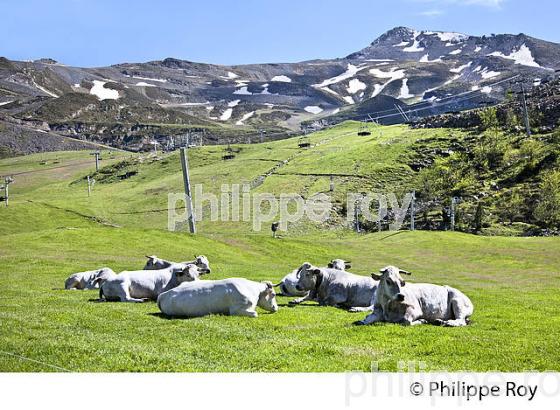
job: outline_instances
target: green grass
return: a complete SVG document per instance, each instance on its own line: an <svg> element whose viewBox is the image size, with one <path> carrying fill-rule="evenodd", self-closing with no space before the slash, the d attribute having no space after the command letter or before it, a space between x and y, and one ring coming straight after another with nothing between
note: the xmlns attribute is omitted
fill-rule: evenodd
<svg viewBox="0 0 560 410"><path fill-rule="evenodd" d="M143 211L166 207L168 190L180 190L181 180L176 152L155 163L147 159L137 166L138 174L127 180L95 185L94 194L88 199L83 177L92 171L91 164L31 173L29 179L15 178L10 208L0 207L0 371L54 371L56 366L73 371L321 371L369 370L375 361L381 370L397 370L400 361L421 361L429 371L560 371L560 239L485 237L445 232L385 232L359 236L345 230L296 227L279 239L272 239L267 232L252 232L246 223L201 223L199 235L165 232L166 213ZM215 279L235 276L276 281L306 260L321 265L333 257L351 258L354 272L365 275L391 263L414 272L410 280L452 285L464 291L476 305L471 325L465 328L405 327L389 324L356 328L351 323L365 316L311 303L296 307L287 307L290 298L279 297L280 311L273 315L260 310L258 319L220 316L170 320L159 315L156 304L95 303L97 291L61 291L65 278L73 272L105 266L118 270L141 268L148 253L175 260L184 260L196 253L209 256ZM275 163L292 157L281 173L350 173L359 157L361 175L376 175L383 171L392 172L395 182L407 183L409 171L395 165L415 140L429 137L432 131L413 131L398 127L383 128L383 134L358 147L354 132L359 125L348 122L335 129L311 135L312 142L324 142L311 150L298 150L297 139L245 146L232 162L221 161L222 147L207 147L189 151L193 181L216 193L222 184L249 181L271 168ZM329 179L303 175L272 175L256 191L312 193L326 189ZM0 174L40 169L39 155L0 161ZM65 164L91 157L87 152L51 154ZM341 177L337 190L350 189L361 182Z"/></svg>

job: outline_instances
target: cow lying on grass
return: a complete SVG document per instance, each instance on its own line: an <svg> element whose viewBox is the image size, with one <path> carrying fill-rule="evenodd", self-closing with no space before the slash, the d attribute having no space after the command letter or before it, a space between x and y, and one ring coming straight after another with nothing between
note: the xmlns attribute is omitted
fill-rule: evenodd
<svg viewBox="0 0 560 410"><path fill-rule="evenodd" d="M410 273L393 266L389 266L380 270L381 275L372 274L372 278L380 280L373 302L374 311L363 320L355 323L361 325L366 325L378 322L384 322L399 323L405 325L416 325L428 323L446 326L465 326L473 312L473 305L469 298L458 290L451 287L426 284L405 283L400 274L410 275Z"/></svg>
<svg viewBox="0 0 560 410"><path fill-rule="evenodd" d="M87 289L87 290L99 288L100 284L109 278L115 275L115 273L111 268L106 267L100 269L94 270L75 273L68 277L65 282L65 289L69 290L74 289L82 290Z"/></svg>
<svg viewBox="0 0 560 410"><path fill-rule="evenodd" d="M159 295L157 302L159 308L164 314L169 316L198 317L213 314L219 314L257 317L256 306L273 313L278 310L272 283L268 282L261 283L242 278L231 278L229 279L211 281L203 280L183 283L177 287Z"/></svg>
<svg viewBox="0 0 560 410"><path fill-rule="evenodd" d="M297 273L299 268L294 270L285 276L278 284L274 285L274 287L279 287L281 292L281 296L305 296L311 293L308 291L301 291L296 289L298 281ZM334 259L326 265L330 268L339 270L344 271L352 266L348 262L341 259ZM305 298L305 300L314 300L314 294L309 296L311 297Z"/></svg>
<svg viewBox="0 0 560 410"><path fill-rule="evenodd" d="M369 277L361 276L348 272L330 268L318 268L306 262L299 268L297 273L298 279L296 289L300 291L309 291L314 293L319 304L325 306L332 306L350 309L352 311L361 311L369 309L375 292L377 288L378 282ZM292 304L298 304L309 299L305 297L289 302Z"/></svg>
<svg viewBox="0 0 560 410"><path fill-rule="evenodd" d="M130 302L143 302L148 299L155 300L160 294L177 286L183 282L197 280L201 274L208 273L209 270L201 269L192 263L185 266L179 265L172 265L166 269L154 270L125 271L108 279L100 286L99 300Z"/></svg>
<svg viewBox="0 0 560 410"><path fill-rule="evenodd" d="M146 264L142 270L156 270L168 268L172 265L182 265L193 264L202 269L207 270L210 274L210 268L209 261L205 255L195 256L195 258L193 261L179 262L181 263L174 262L159 258L154 255L150 256L146 255L147 260Z"/></svg>

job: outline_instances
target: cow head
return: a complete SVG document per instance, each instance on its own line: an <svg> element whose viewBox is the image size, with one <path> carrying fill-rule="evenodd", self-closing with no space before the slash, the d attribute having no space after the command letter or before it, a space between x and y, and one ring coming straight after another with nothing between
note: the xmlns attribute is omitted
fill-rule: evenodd
<svg viewBox="0 0 560 410"><path fill-rule="evenodd" d="M327 264L328 268L330 268L344 271L351 268L351 262L340 259L333 259L332 261Z"/></svg>
<svg viewBox="0 0 560 410"><path fill-rule="evenodd" d="M379 270L381 275L373 273L371 275L372 278L380 281L379 286L377 291L391 301L404 302L405 297L401 290L406 284L401 275L402 274L407 275L411 275L411 273L398 268L394 266L388 266Z"/></svg>
<svg viewBox="0 0 560 410"><path fill-rule="evenodd" d="M194 264L187 264L184 266L176 266L174 269L174 273L177 279L178 283L194 281L198 279L201 273L198 267Z"/></svg>
<svg viewBox="0 0 560 410"><path fill-rule="evenodd" d="M265 285L265 289L259 294L259 298L257 304L260 307L265 310L273 313L277 311L278 307L276 299L276 294L274 291L272 282L263 282Z"/></svg>
<svg viewBox="0 0 560 410"><path fill-rule="evenodd" d="M166 261L157 257L156 255L146 255L147 261L144 270L155 270L167 268L170 264Z"/></svg>
<svg viewBox="0 0 560 410"><path fill-rule="evenodd" d="M320 269L314 266L307 262L305 262L298 270L296 276L298 279L296 286L297 291L309 291L315 289L321 273Z"/></svg>
<svg viewBox="0 0 560 410"><path fill-rule="evenodd" d="M207 274L211 273L209 262L208 258L203 255L195 256L194 264L199 268L201 274Z"/></svg>

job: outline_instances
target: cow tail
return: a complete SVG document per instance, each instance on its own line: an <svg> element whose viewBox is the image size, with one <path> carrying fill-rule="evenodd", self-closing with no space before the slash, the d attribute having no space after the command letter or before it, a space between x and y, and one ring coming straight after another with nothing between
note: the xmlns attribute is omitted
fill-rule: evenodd
<svg viewBox="0 0 560 410"><path fill-rule="evenodd" d="M104 298L103 288L102 285L100 285L99 292L99 299L101 300L105 299Z"/></svg>

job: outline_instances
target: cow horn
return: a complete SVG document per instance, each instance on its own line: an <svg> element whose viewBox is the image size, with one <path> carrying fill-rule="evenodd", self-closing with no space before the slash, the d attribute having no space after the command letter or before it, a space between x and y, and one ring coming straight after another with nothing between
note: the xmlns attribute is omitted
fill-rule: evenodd
<svg viewBox="0 0 560 410"><path fill-rule="evenodd" d="M282 282L280 282L276 284L271 285L274 287L278 287L282 285Z"/></svg>
<svg viewBox="0 0 560 410"><path fill-rule="evenodd" d="M351 260L344 260L345 263L351 263Z"/></svg>
<svg viewBox="0 0 560 410"><path fill-rule="evenodd" d="M399 269L399 272L400 274L411 275L412 273L405 270Z"/></svg>

